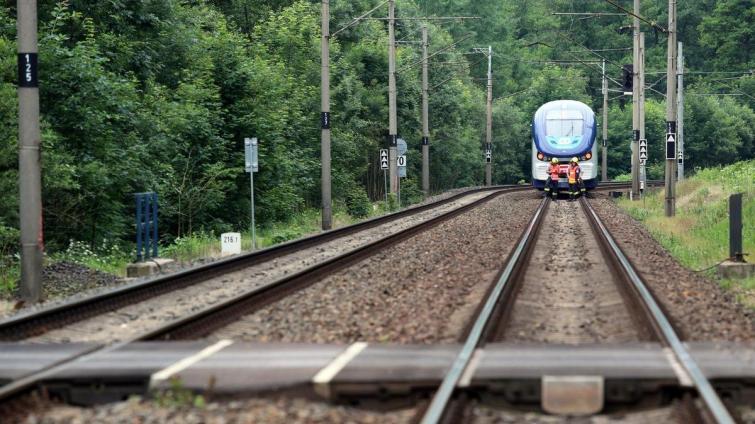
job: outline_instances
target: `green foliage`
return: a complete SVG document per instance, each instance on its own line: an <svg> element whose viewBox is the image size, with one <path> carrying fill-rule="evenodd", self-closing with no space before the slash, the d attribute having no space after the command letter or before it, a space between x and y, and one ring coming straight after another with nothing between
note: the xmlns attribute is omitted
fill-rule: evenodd
<svg viewBox="0 0 755 424"><path fill-rule="evenodd" d="M255 175L256 218L262 229L272 229L267 244L310 233L310 226L298 224L320 205L320 86L320 2L300 0L210 0L201 2L62 0L39 3L44 225L48 251L66 251L72 238L97 247L105 240L130 241L133 237L133 192L156 191L160 197L162 239L177 257L190 257L223 230L247 227L250 205L249 176L242 171L244 137L260 138L260 172ZM485 56L464 55L470 48L490 44L494 50L494 184L513 183L530 178L530 122L535 109L547 101L569 97L601 108L599 64L554 64L545 62L586 57L573 51L631 46L631 37L616 30L627 22L623 16L582 19L553 16L552 11L605 11L605 4L562 0L513 1L457 0L451 2L397 1L399 16L459 15L483 17L456 27L429 25L431 52L453 44L469 32L475 35L430 63L431 192L483 183L482 146L485 136ZM387 117L387 31L383 21L365 21L331 39L333 199L355 218L372 214L370 202L384 199L377 150L384 146ZM690 74L687 78L686 149L688 169L725 164L753 157L755 76L723 80L719 74ZM753 5L741 0L689 0L679 12L688 70L725 71L752 69L751 37ZM17 194L17 116L14 7L0 5L0 191ZM409 145L408 177L402 186L402 206L422 199L419 188L421 124L419 67L403 70L421 58L416 46L402 43L398 48L398 94L399 132ZM628 173L631 111L612 100L609 109L609 177ZM646 130L650 147L649 178L659 178L663 172L664 98L648 91ZM368 0L331 3L331 29L339 28L376 4ZM647 35L647 68L665 69L665 38ZM18 196L0 197L0 224L18 228ZM606 51L608 76L618 78L620 65L631 61L630 51ZM642 13L659 22L665 22L665 1L645 0ZM402 21L397 30L398 39L416 40L421 21ZM384 209L396 210L395 195ZM740 95L728 97L709 96L722 92ZM664 92L662 80L653 89Z"/></svg>
<svg viewBox="0 0 755 424"><path fill-rule="evenodd" d="M196 395L190 390L185 387L179 378L175 377L170 379L170 387L166 389L160 390L153 393L154 402L160 407L174 408L191 407L200 409L205 407L206 403L204 397L200 395Z"/></svg>
<svg viewBox="0 0 755 424"><path fill-rule="evenodd" d="M90 268L116 275L125 275L124 271L127 264L132 261L135 255L131 252L127 252L118 241L104 239L94 247L86 243L79 241L70 240L66 249L53 254L50 259L55 262L62 261L75 263L86 266Z"/></svg>
<svg viewBox="0 0 755 424"><path fill-rule="evenodd" d="M368 216L373 208L364 190L360 187L355 186L347 193L345 201L347 210L350 215L356 218L363 218Z"/></svg>
<svg viewBox="0 0 755 424"><path fill-rule="evenodd" d="M19 233L17 229L4 226L0 220L0 296L7 297L15 288L16 283L19 277L18 252L18 247Z"/></svg>
<svg viewBox="0 0 755 424"><path fill-rule="evenodd" d="M650 192L642 202L626 200L622 200L618 203L638 220L643 221L655 238L685 266L698 270L706 269L715 265L728 257L728 198L731 193L743 193L743 230L744 252L752 254L755 250L755 159L736 163L722 168L710 168L702 170L677 185L677 212L675 217L666 219L664 209L664 191ZM741 282L725 282L726 286L742 288L743 292L742 300L755 308L755 279L752 278ZM707 274L713 277L713 269Z"/></svg>

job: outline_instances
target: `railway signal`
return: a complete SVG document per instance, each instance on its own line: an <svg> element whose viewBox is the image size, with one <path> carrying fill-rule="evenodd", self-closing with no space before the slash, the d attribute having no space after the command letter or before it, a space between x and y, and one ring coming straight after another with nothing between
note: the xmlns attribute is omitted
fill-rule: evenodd
<svg viewBox="0 0 755 424"><path fill-rule="evenodd" d="M666 160L676 160L676 133L666 133Z"/></svg>
<svg viewBox="0 0 755 424"><path fill-rule="evenodd" d="M624 95L633 95L633 64L624 64L622 70L622 87Z"/></svg>

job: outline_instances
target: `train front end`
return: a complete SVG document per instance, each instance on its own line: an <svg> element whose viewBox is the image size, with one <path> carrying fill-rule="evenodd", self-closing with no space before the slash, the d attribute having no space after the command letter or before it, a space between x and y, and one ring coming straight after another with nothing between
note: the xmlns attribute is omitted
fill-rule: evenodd
<svg viewBox="0 0 755 424"><path fill-rule="evenodd" d="M569 161L576 156L579 160L582 179L587 190L597 187L598 177L597 146L595 142L597 127L594 113L590 107L580 102L571 100L559 100L547 103L539 108L535 114L532 126L532 182L534 187L540 190L544 189L548 176L549 163L553 158L557 158L561 165L558 187L560 191L568 192L568 184L567 173Z"/></svg>

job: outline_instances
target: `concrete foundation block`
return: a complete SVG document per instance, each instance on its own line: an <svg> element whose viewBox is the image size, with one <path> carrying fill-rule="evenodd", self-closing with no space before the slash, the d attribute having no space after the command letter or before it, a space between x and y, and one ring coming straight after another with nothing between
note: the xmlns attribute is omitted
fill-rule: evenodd
<svg viewBox="0 0 755 424"><path fill-rule="evenodd" d="M727 279L743 279L755 276L755 263L725 261L719 265L717 270L719 277Z"/></svg>
<svg viewBox="0 0 755 424"><path fill-rule="evenodd" d="M157 274L166 266L173 263L174 259L159 258L155 258L142 262L132 263L127 266L127 278L139 278Z"/></svg>

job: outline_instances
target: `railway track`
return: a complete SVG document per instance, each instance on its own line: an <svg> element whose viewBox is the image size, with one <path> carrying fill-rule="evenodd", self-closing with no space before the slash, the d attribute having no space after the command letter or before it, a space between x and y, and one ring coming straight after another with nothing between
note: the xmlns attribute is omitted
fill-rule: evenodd
<svg viewBox="0 0 755 424"><path fill-rule="evenodd" d="M548 216L551 202L547 199L542 202L481 307L476 317L470 324L463 339L463 345L429 404L422 410L420 422L427 424L469 419L470 405L467 397L459 392L468 384L464 377L474 372L476 351L488 343L510 338L518 299L534 282L527 276L538 263L535 252L542 250L550 242L544 235L544 223ZM668 358L677 373L680 385L690 389L699 396L704 407L698 408L688 399L683 403L690 416L720 423L734 423L732 416L677 334L669 320L629 260L619 247L585 198L579 200L579 207L600 250L614 278L609 284L613 284L626 310L631 312L625 317L633 317L634 337L639 341L656 341L665 347ZM543 409L549 412L567 414L589 414L601 411L604 392L601 379L589 376L555 376L551 378L544 377L541 383ZM570 315L564 313L563 304L554 304L545 309L556 309L555 315L561 317L562 331L568 333ZM594 342L594 335L582 335L583 339L567 339L560 342L571 343ZM536 316L542 312L525 305L528 314ZM571 309L584 309L582 305L571 305ZM548 325L542 325L542 329L546 334ZM581 392L585 397L573 395ZM533 332L538 333L539 326ZM526 337L538 337L531 334Z"/></svg>
<svg viewBox="0 0 755 424"><path fill-rule="evenodd" d="M0 400L8 399L27 390L59 372L73 361L85 360L96 354L112 352L137 342L146 341L199 339L253 311L317 282L324 277L472 209L506 193L532 190L528 187L501 187L493 189L483 189L459 194L444 200L313 237L256 253L245 255L136 285L87 299L76 301L34 314L13 318L0 323L0 339L15 340L44 333L52 329L128 305L147 300L162 293L178 290L260 263L270 262L282 256L367 230L426 212L439 206L449 205L470 194L478 194L479 198L460 207L451 207L435 216L384 237L379 237L358 247L318 262L258 287L254 287L223 301L182 316L165 324L123 339L114 344L93 346L14 381L0 389ZM601 189L606 190L625 188L627 184L606 184Z"/></svg>
<svg viewBox="0 0 755 424"><path fill-rule="evenodd" d="M527 187L496 187L470 190L439 201L413 208L406 209L398 212L276 246L256 252L244 254L183 271L114 289L94 296L63 303L37 311L17 315L0 321L0 341L17 341L40 335L55 329L172 292L200 284L205 281L237 271L247 269L263 263L271 263L285 256L294 254L388 224L415 216L440 208L450 206L468 196L490 192L494 197L497 193L527 190ZM442 218L435 223L448 218Z"/></svg>
<svg viewBox="0 0 755 424"><path fill-rule="evenodd" d="M532 189L520 186L478 189L456 195L444 200L400 212L258 252L244 255L102 294L33 313L11 318L0 323L0 340L9 341L24 340L67 325L76 326L80 321L133 304L144 302L161 294L180 290L223 275L262 263L334 240L423 213L453 203L466 196L480 194L479 198L443 212L396 232L383 236L303 268L266 284L246 290L218 303L187 314L130 337L126 337L111 345L92 347L0 388L0 401L23 391L62 369L66 364L98 353L117 350L131 343L140 341L194 339L199 338L261 307L318 281L325 276L390 247L399 242L482 205L503 194Z"/></svg>

